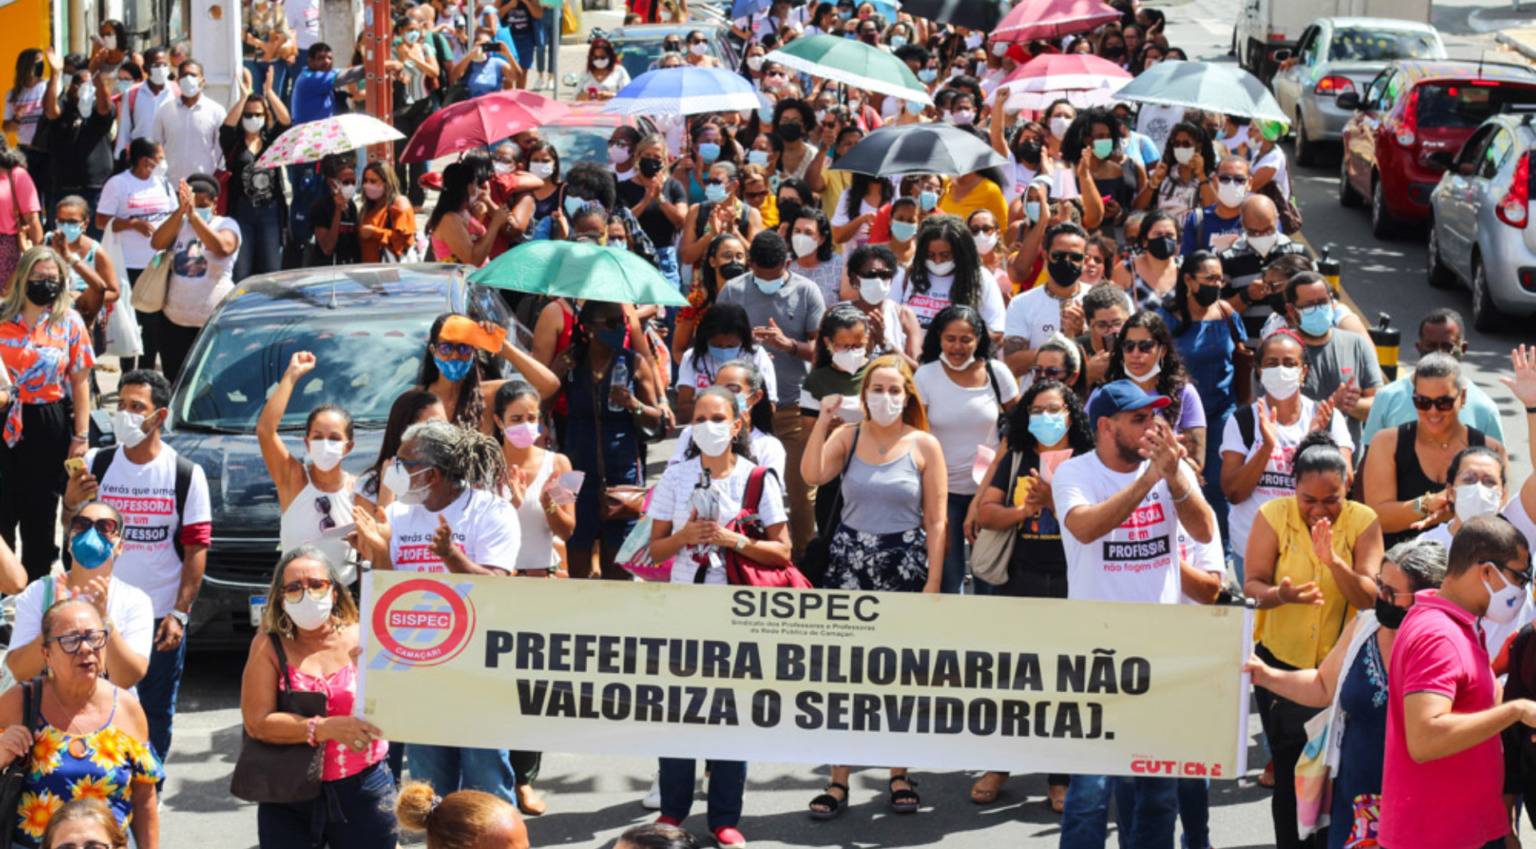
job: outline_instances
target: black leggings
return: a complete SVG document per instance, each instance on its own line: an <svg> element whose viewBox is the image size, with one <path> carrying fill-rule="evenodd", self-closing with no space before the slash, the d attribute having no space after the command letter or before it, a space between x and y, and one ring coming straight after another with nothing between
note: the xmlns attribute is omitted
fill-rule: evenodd
<svg viewBox="0 0 1536 849"><path fill-rule="evenodd" d="M1271 749L1275 785L1272 792L1271 809L1277 849L1323 849L1328 843L1326 828L1320 829L1304 840L1298 837L1296 810L1297 806L1294 777L1296 764L1307 742L1306 722L1318 713L1318 709L1303 706L1256 686L1254 690L1263 730ZM1257 644L1254 651L1265 663L1276 669L1293 670L1298 668L1277 659L1263 644Z"/></svg>
<svg viewBox="0 0 1536 849"><path fill-rule="evenodd" d="M162 312L160 326L160 357L164 374L168 381L175 383L201 328L197 327L186 327L166 319Z"/></svg>
<svg viewBox="0 0 1536 849"><path fill-rule="evenodd" d="M30 581L48 575L58 552L54 539L58 521L58 507L65 481L63 462L67 458L73 431L72 404L62 401L48 404L27 404L22 409L23 436L14 446L7 446L0 438L0 538L15 549L19 524L21 545L20 558Z"/></svg>

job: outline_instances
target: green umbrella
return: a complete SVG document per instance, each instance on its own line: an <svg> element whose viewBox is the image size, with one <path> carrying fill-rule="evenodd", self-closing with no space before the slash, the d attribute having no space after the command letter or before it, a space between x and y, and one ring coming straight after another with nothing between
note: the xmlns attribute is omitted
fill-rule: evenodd
<svg viewBox="0 0 1536 849"><path fill-rule="evenodd" d="M786 45L768 54L767 58L804 73L842 83L862 89L928 105L932 105L932 98L905 62L888 52L857 41L824 34L797 37Z"/></svg>
<svg viewBox="0 0 1536 849"><path fill-rule="evenodd" d="M469 276L470 282L489 287L535 294L628 304L652 304L668 306L687 306L686 298L658 270L631 252L583 242L540 240L518 245Z"/></svg>

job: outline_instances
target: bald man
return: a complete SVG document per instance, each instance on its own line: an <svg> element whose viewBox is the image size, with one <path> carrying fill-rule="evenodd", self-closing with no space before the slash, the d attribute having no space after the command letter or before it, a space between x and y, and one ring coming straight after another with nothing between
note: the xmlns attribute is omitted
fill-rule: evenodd
<svg viewBox="0 0 1536 849"><path fill-rule="evenodd" d="M1249 339L1257 339L1266 320L1277 310L1283 310L1283 292L1278 289L1271 291L1264 284L1263 272L1266 267L1280 257L1292 254L1306 254L1306 249L1301 243L1293 241L1280 230L1276 205L1264 195L1250 195L1240 204L1241 235L1232 246L1219 254L1224 275L1228 280L1222 296L1241 314Z"/></svg>

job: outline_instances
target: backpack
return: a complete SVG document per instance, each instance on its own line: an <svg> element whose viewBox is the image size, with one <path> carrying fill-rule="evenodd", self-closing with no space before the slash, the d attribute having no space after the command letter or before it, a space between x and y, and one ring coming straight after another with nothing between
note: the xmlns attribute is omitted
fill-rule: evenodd
<svg viewBox="0 0 1536 849"><path fill-rule="evenodd" d="M183 525L182 521L195 467L191 461L178 454L175 461L174 497L178 526ZM93 459L90 470L99 485L104 479L105 475L120 449L114 448L99 450ZM172 543L178 559L185 558L184 548L178 533L172 535Z"/></svg>

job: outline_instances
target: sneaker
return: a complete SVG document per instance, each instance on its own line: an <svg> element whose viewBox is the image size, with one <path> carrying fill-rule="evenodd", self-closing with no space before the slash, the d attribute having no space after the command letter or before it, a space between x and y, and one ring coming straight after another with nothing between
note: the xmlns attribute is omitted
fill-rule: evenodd
<svg viewBox="0 0 1536 849"><path fill-rule="evenodd" d="M666 825L676 827L680 827L682 823L682 820L664 815L657 817L655 823L661 825Z"/></svg>
<svg viewBox="0 0 1536 849"><path fill-rule="evenodd" d="M718 845L722 849L745 849L747 844L745 838L739 830L734 827L727 827L713 829L713 834Z"/></svg>
<svg viewBox="0 0 1536 849"><path fill-rule="evenodd" d="M654 778L649 790L643 798L641 802L643 808L647 810L659 810L661 807L661 797L659 785L659 776Z"/></svg>

